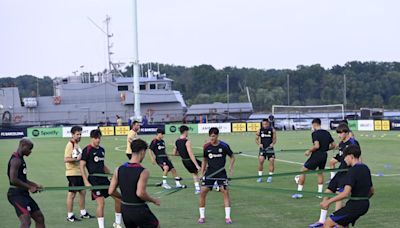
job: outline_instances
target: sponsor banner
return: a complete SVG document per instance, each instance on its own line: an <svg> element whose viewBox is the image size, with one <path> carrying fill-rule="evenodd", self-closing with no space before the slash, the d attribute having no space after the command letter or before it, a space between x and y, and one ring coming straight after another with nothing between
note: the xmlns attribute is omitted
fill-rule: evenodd
<svg viewBox="0 0 400 228"><path fill-rule="evenodd" d="M82 129L81 137L90 137L90 132L95 129L99 129L98 128L97 126L82 126L81 125ZM67 138L71 137L71 130L72 126L70 127L63 127L62 130L62 137Z"/></svg>
<svg viewBox="0 0 400 228"><path fill-rule="evenodd" d="M374 121L372 120L358 120L358 130L361 131L374 131Z"/></svg>
<svg viewBox="0 0 400 228"><path fill-rule="evenodd" d="M400 130L400 120L391 120L390 123L390 129L393 130Z"/></svg>
<svg viewBox="0 0 400 228"><path fill-rule="evenodd" d="M261 123L259 122L248 122L247 125L247 131L250 132L257 132L261 127Z"/></svg>
<svg viewBox="0 0 400 228"><path fill-rule="evenodd" d="M198 132L198 125L196 124L166 124L165 126L165 130L166 134L180 134L179 129L180 126L184 125L188 127L189 129L189 134L192 133L197 134Z"/></svg>
<svg viewBox="0 0 400 228"><path fill-rule="evenodd" d="M27 133L28 137L35 138L48 138L57 137L61 137L63 136L63 132L61 127L56 127L58 128L29 128L27 129Z"/></svg>
<svg viewBox="0 0 400 228"><path fill-rule="evenodd" d="M350 130L355 131L359 130L358 129L358 121L356 120L348 120L348 125L350 129Z"/></svg>
<svg viewBox="0 0 400 228"><path fill-rule="evenodd" d="M130 129L130 127L128 126L116 126L115 129L115 135L118 136L126 136L128 133Z"/></svg>
<svg viewBox="0 0 400 228"><path fill-rule="evenodd" d="M385 131L389 131L390 129L390 121L388 120L382 120L382 130Z"/></svg>
<svg viewBox="0 0 400 228"><path fill-rule="evenodd" d="M114 127L112 126L107 126L103 127L99 127L100 130L102 134L102 136L114 136Z"/></svg>
<svg viewBox="0 0 400 228"><path fill-rule="evenodd" d="M230 133L231 131L231 124L229 123L210 123L208 124L199 124L198 127L198 133L203 134L207 133L208 134L210 128L214 127L218 128L220 133Z"/></svg>
<svg viewBox="0 0 400 228"><path fill-rule="evenodd" d="M139 134L155 134L158 128L165 130L165 125L145 125L147 126L142 126L141 125ZM179 133L179 130L178 131Z"/></svg>
<svg viewBox="0 0 400 228"><path fill-rule="evenodd" d="M2 128L4 129L0 129L0 139L9 139L22 138L26 136L27 136L27 129L25 128Z"/></svg>
<svg viewBox="0 0 400 228"><path fill-rule="evenodd" d="M374 130L377 131L381 131L382 129L382 121L380 120L374 120Z"/></svg>
<svg viewBox="0 0 400 228"><path fill-rule="evenodd" d="M232 132L246 132L246 123L232 123Z"/></svg>

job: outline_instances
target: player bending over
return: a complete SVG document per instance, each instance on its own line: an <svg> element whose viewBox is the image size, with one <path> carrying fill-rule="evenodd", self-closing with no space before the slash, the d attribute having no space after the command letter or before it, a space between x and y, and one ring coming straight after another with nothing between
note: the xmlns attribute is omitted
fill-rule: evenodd
<svg viewBox="0 0 400 228"><path fill-rule="evenodd" d="M374 193L370 170L367 165L360 163L361 149L356 145L349 145L344 151L344 159L347 165L352 167L348 170L344 184L344 190L336 196L332 198L327 198L320 204L322 209L327 210L330 204L340 201L350 196L353 197L361 197L370 198ZM370 206L369 199L361 200L354 200L350 199L343 208L340 209L333 212L324 224L324 228L331 228L336 226L347 227L351 224L354 226L356 221L362 216L367 213Z"/></svg>
<svg viewBox="0 0 400 228"><path fill-rule="evenodd" d="M191 145L191 143L188 139L189 129L187 126L183 125L179 128L181 134L179 138L177 139L175 143L175 147L173 153L175 155L180 155L182 159L182 162L187 171L193 175L194 182L195 188L195 194L199 194L200 192L200 188L198 172L200 171L201 167L201 161L195 158Z"/></svg>
<svg viewBox="0 0 400 228"><path fill-rule="evenodd" d="M158 206L160 205L160 200L152 197L146 192L146 187L149 175L149 171L141 165L146 153L147 147L147 143L140 139L132 141L131 146L132 156L129 162L125 163L115 170L108 192L110 195L117 190L115 189L119 186L121 192L122 204L122 215L125 227L130 228L144 227L149 228L155 228L159 227L159 221L151 211L146 202L151 202Z"/></svg>
<svg viewBox="0 0 400 228"><path fill-rule="evenodd" d="M347 147L351 145L355 145L359 146L359 143L355 139L350 136L350 130L346 124L341 124L337 127L336 131L341 141L340 142L338 147L339 151L338 155L336 156L340 163L339 169L347 169L351 167L347 165L344 159L343 152ZM345 186L344 185L346 179L347 171L338 172L330 182L328 187L325 191L325 193L339 193L343 192ZM326 220L327 210L325 209L321 209L319 221L313 224L309 225L309 228L323 227ZM337 201L336 204L335 210L341 209L343 205L342 201Z"/></svg>
<svg viewBox="0 0 400 228"><path fill-rule="evenodd" d="M218 128L210 128L209 132L210 142L204 145L204 152L203 156L202 169L203 178L200 196L199 199L199 209L200 217L198 221L199 225L205 223L205 210L206 198L207 194L212 188L216 179L218 184L223 195L224 200L225 212L225 218L226 224L233 224L230 216L231 208L231 204L229 194L228 183L228 179L227 174L225 168L226 158L227 154L230 158L230 166L229 164L230 175L233 175L233 167L235 160L233 153L228 144L222 141L218 140L219 131ZM206 177L212 175L212 177L208 178Z"/></svg>
<svg viewBox="0 0 400 228"><path fill-rule="evenodd" d="M259 155L258 174L259 178L257 180L258 183L262 182L263 169L264 163L264 162L267 158L269 162L269 175L266 181L268 182L268 183L272 181L272 177L274 170L274 165L275 157L274 148L273 148L276 143L277 138L276 137L276 132L274 128L271 125L268 119L263 119L262 121L262 125L258 132L256 134L256 142L259 147Z"/></svg>
<svg viewBox="0 0 400 228"><path fill-rule="evenodd" d="M324 170L327 160L327 151L335 148L336 146L333 139L331 135L328 131L321 129L321 121L318 117L312 121L312 126L313 130L312 137L313 147L305 152L305 156L311 156L305 163L302 169L302 172L319 169L320 170ZM303 189L305 181L305 174L301 174L299 179L298 186L298 193L292 195L292 198L297 199L304 197L301 193ZM324 180L323 173L318 173L318 192L322 194Z"/></svg>
<svg viewBox="0 0 400 228"><path fill-rule="evenodd" d="M110 182L107 177L101 177L93 176L93 174L108 174L111 172L105 164L105 150L100 146L101 136L102 136L100 130L96 129L90 132L90 144L84 148L82 153L82 157L80 161L80 168L83 180L84 180L85 186L110 185ZM121 228L121 207L120 196L118 192L113 192L113 194L109 194L107 189L92 189L92 200L95 200L97 204L96 213L99 228L104 228L104 215L105 199L109 196L113 197L115 201L115 222L113 225L114 228ZM89 172L89 177L87 177L85 169Z"/></svg>
<svg viewBox="0 0 400 228"><path fill-rule="evenodd" d="M9 161L7 174L9 179L10 187L8 191L7 196L8 200L12 206L14 206L17 215L20 221L20 228L26 228L30 227L31 223L31 218L36 222L36 228L44 228L45 226L44 217L37 204L31 197L29 192L35 193L41 190L43 187L27 179L27 167L23 157L28 156L32 153L33 145L32 141L28 138L22 138L19 142L19 146L16 152L13 153ZM3 207L2 210L6 210Z"/></svg>
<svg viewBox="0 0 400 228"><path fill-rule="evenodd" d="M153 140L150 145L150 153L149 153L153 164L158 164L161 168L163 172L163 174L162 179L163 177L162 187L166 189L171 189L171 185L170 187L167 182L167 178L168 172L171 172L173 176L175 179L176 187L178 188L182 188L183 186L180 182L181 178L177 176L177 172L172 163L168 157L166 153L166 148L164 140L163 140L165 132L161 129L157 129L156 133L156 137Z"/></svg>

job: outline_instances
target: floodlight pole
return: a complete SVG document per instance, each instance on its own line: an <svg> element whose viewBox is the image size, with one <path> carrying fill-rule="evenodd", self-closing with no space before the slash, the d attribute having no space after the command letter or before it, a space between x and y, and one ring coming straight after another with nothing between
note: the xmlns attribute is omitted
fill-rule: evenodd
<svg viewBox="0 0 400 228"><path fill-rule="evenodd" d="M133 63L133 79L134 101L134 116L136 120L141 121L142 116L141 118L140 99L139 79L140 69L139 62L138 41L138 31L137 10L137 0L133 0L133 44L134 48Z"/></svg>

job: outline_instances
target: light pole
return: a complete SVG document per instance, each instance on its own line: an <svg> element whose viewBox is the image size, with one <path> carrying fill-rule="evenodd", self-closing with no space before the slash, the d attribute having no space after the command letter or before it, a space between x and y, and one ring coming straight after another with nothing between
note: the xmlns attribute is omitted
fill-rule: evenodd
<svg viewBox="0 0 400 228"><path fill-rule="evenodd" d="M289 85L290 81L290 77L288 73L287 75L287 104L289 107L290 103L290 89L289 91L290 87L290 83Z"/></svg>
<svg viewBox="0 0 400 228"><path fill-rule="evenodd" d="M230 111L229 110L230 99L229 98L229 74L227 74L227 79L226 77L227 83L227 106L228 120L229 120Z"/></svg>

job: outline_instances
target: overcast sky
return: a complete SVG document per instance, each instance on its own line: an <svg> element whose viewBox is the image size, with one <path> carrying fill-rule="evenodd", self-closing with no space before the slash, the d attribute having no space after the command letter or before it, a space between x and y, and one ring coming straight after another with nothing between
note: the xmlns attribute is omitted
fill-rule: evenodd
<svg viewBox="0 0 400 228"><path fill-rule="evenodd" d="M319 63L327 67L353 60L368 61L400 61L400 12L400 0L281 0L277 1L267 0L138 0L139 40L139 55L141 63L149 61L189 66L204 64L211 64L218 68L226 66L268 68L294 68L298 65ZM87 18L91 18L98 24L104 28L105 15L111 15L111 31L114 35L113 62L128 62L132 60L133 47L132 42L133 33L132 24L132 0L0 0L0 77L25 74L59 76L71 75L73 71L84 65L84 70L96 72L104 69L107 65L105 36Z"/></svg>

